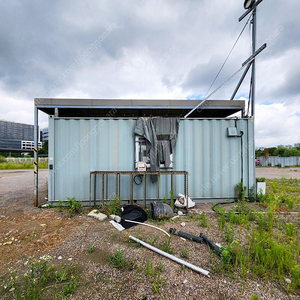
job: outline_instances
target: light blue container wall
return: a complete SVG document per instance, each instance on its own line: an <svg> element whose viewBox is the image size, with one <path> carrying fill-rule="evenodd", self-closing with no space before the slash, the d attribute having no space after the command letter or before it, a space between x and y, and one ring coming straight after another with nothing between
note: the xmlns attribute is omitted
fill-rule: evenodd
<svg viewBox="0 0 300 300"><path fill-rule="evenodd" d="M234 187L243 180L243 184L248 187L252 187L255 181L254 148L253 140L254 128L252 120L242 119L243 120L224 119L220 120L206 119L201 119L197 120L184 120L180 122L180 127L175 151L174 160L175 170L183 169L189 171L189 195L195 199L211 198L216 199L220 199L235 198ZM236 123L238 135L242 129L244 133L242 137L227 137L227 127L235 127L235 121ZM176 179L176 187L180 186L180 182ZM242 175L242 156L243 158L243 178Z"/></svg>
<svg viewBox="0 0 300 300"><path fill-rule="evenodd" d="M54 200L64 200L68 197L74 197L79 200L89 200L89 177L90 171L103 170L109 171L120 170L132 170L134 165L134 143L132 142L134 138L133 132L135 124L135 120L115 120L111 119L107 120L65 119L58 119L50 118L48 127L54 131L49 132L50 137L49 142L49 157L53 159L53 170L49 172L49 199ZM115 192L115 180L109 180L108 194L113 196ZM102 179L98 175L97 185L100 196L101 194ZM127 178L128 183L130 178Z"/></svg>
<svg viewBox="0 0 300 300"><path fill-rule="evenodd" d="M49 201L63 200L67 197L74 197L79 200L89 200L89 177L90 171L129 171L134 170L134 128L137 121L130 119L72 119L50 118L49 125L49 163L53 162L53 170L49 172ZM189 196L194 199L226 199L235 197L234 186L243 179L243 183L248 187L252 187L255 180L254 145L253 146L254 128L252 120L245 119L241 120L225 119L216 120L204 119L189 119L180 121L179 132L173 158L175 171L189 171ZM170 176L160 176L160 198L169 197L171 186ZM121 199L129 199L129 176L123 175L121 179ZM184 175L175 175L174 180L174 195L184 192ZM157 199L157 184L152 183L150 177L147 177L147 199ZM105 197L112 198L116 192L114 175L109 175L108 188ZM235 127L236 123L238 134L243 130L242 145L240 137L227 137L227 127ZM143 184L139 185L133 184L133 194L135 199L143 199ZM97 199L102 199L102 177L97 176ZM243 158L243 177L242 172L242 156ZM241 151L243 147L243 156Z"/></svg>

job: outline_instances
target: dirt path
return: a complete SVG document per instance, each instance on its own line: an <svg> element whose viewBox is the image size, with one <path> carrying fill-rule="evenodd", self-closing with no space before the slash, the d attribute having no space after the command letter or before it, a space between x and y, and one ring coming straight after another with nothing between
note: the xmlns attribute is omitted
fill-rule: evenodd
<svg viewBox="0 0 300 300"><path fill-rule="evenodd" d="M33 209L34 182L34 175L33 170L0 170L0 208L2 207L8 209L12 206L19 205L22 209L31 210ZM47 193L47 184L48 170L40 169L39 172L39 202L41 203L45 202L45 198Z"/></svg>

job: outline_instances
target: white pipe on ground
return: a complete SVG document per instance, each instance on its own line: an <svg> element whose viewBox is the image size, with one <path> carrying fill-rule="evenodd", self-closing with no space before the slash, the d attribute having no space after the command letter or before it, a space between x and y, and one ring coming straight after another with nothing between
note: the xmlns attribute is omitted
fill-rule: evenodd
<svg viewBox="0 0 300 300"><path fill-rule="evenodd" d="M171 236L164 230L158 227L148 224L135 221L124 219L124 221L133 223L143 225L157 229L163 232L169 237Z"/></svg>
<svg viewBox="0 0 300 300"><path fill-rule="evenodd" d="M209 275L209 271L207 271L201 268L191 264L185 261L170 254L163 251L144 242L130 235L129 238L138 243L139 243L145 247L155 252L172 260L191 269L208 277L210 277Z"/></svg>
<svg viewBox="0 0 300 300"><path fill-rule="evenodd" d="M131 220L123 219L124 221L128 222L142 225L154 228L159 230L163 232L169 237L171 236L164 230L160 228L153 225L148 224L136 221ZM119 223L120 223L122 218L116 215L110 215L110 218L115 221Z"/></svg>

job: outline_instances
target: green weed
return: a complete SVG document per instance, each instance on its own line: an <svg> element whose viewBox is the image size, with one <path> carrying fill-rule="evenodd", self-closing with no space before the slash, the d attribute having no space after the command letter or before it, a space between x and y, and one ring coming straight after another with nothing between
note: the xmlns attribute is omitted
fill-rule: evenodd
<svg viewBox="0 0 300 300"><path fill-rule="evenodd" d="M93 253L95 249L95 247L96 246L92 245L88 248L88 251L89 253Z"/></svg>
<svg viewBox="0 0 300 300"><path fill-rule="evenodd" d="M224 230L226 219L225 215L223 213L222 215L218 217L218 224L219 230L222 230L220 231Z"/></svg>
<svg viewBox="0 0 300 300"><path fill-rule="evenodd" d="M124 258L121 250L119 249L117 249L115 254L111 255L109 258L109 264L110 262L113 266L114 267L119 269L132 268L132 262L129 261Z"/></svg>
<svg viewBox="0 0 300 300"><path fill-rule="evenodd" d="M101 210L104 213L109 216L110 215L121 215L121 209L123 205L123 201L119 197L115 197L115 198L104 204L104 205Z"/></svg>
<svg viewBox="0 0 300 300"><path fill-rule="evenodd" d="M157 267L158 271L163 272L164 270L164 266L162 262L160 262L160 263Z"/></svg>
<svg viewBox="0 0 300 300"><path fill-rule="evenodd" d="M206 227L208 226L208 222L207 213L203 211L201 215L199 217L199 225L202 227Z"/></svg>
<svg viewBox="0 0 300 300"><path fill-rule="evenodd" d="M65 204L68 209L70 216L73 216L82 212L82 208L81 201L76 201L74 197L73 198L67 197L67 200Z"/></svg>
<svg viewBox="0 0 300 300"><path fill-rule="evenodd" d="M155 293L160 294L161 292L160 290L162 286L163 285L165 280L164 276L161 277L161 273L159 272L158 272L155 277L153 282L152 291Z"/></svg>
<svg viewBox="0 0 300 300"><path fill-rule="evenodd" d="M235 187L235 193L238 201L244 201L245 199L246 190L246 186L243 186L243 183L242 182L238 183Z"/></svg>
<svg viewBox="0 0 300 300"><path fill-rule="evenodd" d="M262 232L257 230L253 230L252 235L249 242L249 255L252 260L252 269L254 274L268 278L270 276L280 278L286 273L288 273L291 268L295 264L294 255L293 243L289 243L285 241L282 242L282 238L280 235L276 238L271 235L267 232Z"/></svg>
<svg viewBox="0 0 300 300"><path fill-rule="evenodd" d="M228 225L225 232L224 233L224 237L225 241L229 243L230 245L233 241L234 237L234 231L230 225L228 223Z"/></svg>
<svg viewBox="0 0 300 300"><path fill-rule="evenodd" d="M264 214L262 212L258 212L257 216L258 228L260 230L264 230L266 227L266 222Z"/></svg>
<svg viewBox="0 0 300 300"><path fill-rule="evenodd" d="M294 224L292 223L287 223L286 226L286 235L293 238L295 233L295 229L296 229Z"/></svg>
<svg viewBox="0 0 300 300"><path fill-rule="evenodd" d="M291 284L291 288L294 290L298 288L300 288L300 265L294 265L296 266L292 267L291 272L293 279Z"/></svg>
<svg viewBox="0 0 300 300"><path fill-rule="evenodd" d="M156 241L158 240L159 236L155 236L157 237L150 237L150 239L149 244L153 246L155 246Z"/></svg>
<svg viewBox="0 0 300 300"><path fill-rule="evenodd" d="M170 206L174 211L174 192L172 190L168 193L170 193Z"/></svg>
<svg viewBox="0 0 300 300"><path fill-rule="evenodd" d="M6 286L4 293L4 299L11 299L11 297L18 300L31 300L54 299L60 298L63 299L67 299L75 290L79 284L75 276L77 274L77 270L72 266L65 268L57 269L52 263L49 267L49 260L52 259L48 256L44 256L38 260L31 260L29 264L28 263L29 268L23 276L19 276L16 272L12 272L10 281Z"/></svg>
<svg viewBox="0 0 300 300"><path fill-rule="evenodd" d="M146 273L147 277L149 277L155 275L155 271L153 263L149 261L147 261L146 266Z"/></svg>
<svg viewBox="0 0 300 300"><path fill-rule="evenodd" d="M218 229L224 233L224 240L228 242L227 250L221 258L221 263L216 259L214 263L218 263L218 270L222 270L228 272L232 272L232 267L238 269L243 279L248 277L250 272L253 277L263 277L267 280L276 278L281 281L284 277L291 277L292 283L287 286L288 290L298 290L300 286L300 268L299 264L300 248L300 236L299 232L300 224L300 215L297 215L297 221L292 223L287 221L288 217L281 218L276 213L293 210L298 212L300 209L300 180L283 178L279 179L266 180L267 186L267 193L261 198L261 202L257 204L263 208L265 212L257 212L253 210L254 205L240 200L231 210L227 212L219 205L215 206L214 210L218 215ZM248 229L247 242L244 246L234 240L235 236L232 225L233 223L235 228L246 225ZM243 198L243 194L244 188L239 184L240 198ZM233 265L228 264L231 256Z"/></svg>
<svg viewBox="0 0 300 300"><path fill-rule="evenodd" d="M180 255L182 258L187 258L187 260L190 256L190 255L187 250L186 247L184 247L181 252Z"/></svg>
<svg viewBox="0 0 300 300"><path fill-rule="evenodd" d="M166 241L162 243L161 248L161 250L170 254L173 254L174 253L173 249L171 249L170 245L171 239L171 235Z"/></svg>

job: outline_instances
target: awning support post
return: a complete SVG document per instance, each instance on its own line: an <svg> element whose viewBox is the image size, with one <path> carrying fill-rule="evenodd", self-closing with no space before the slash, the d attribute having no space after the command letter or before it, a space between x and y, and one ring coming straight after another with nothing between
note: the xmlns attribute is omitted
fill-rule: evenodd
<svg viewBox="0 0 300 300"><path fill-rule="evenodd" d="M34 206L37 207L38 205L38 134L39 136L38 127L38 109L36 105L34 108Z"/></svg>

